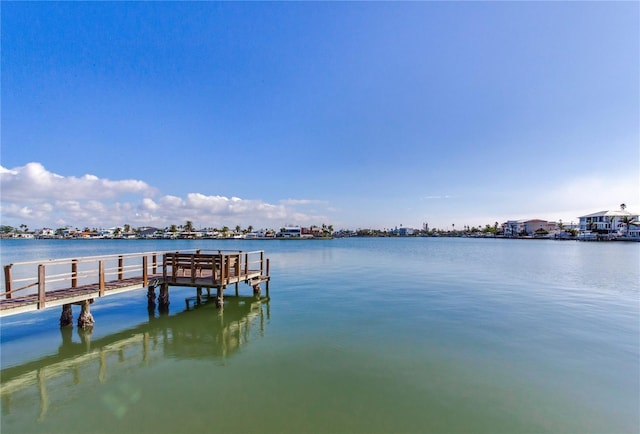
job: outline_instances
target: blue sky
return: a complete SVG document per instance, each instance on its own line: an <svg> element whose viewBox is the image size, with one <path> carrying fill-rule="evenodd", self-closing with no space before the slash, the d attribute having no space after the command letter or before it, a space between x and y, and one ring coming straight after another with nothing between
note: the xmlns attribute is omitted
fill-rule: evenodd
<svg viewBox="0 0 640 434"><path fill-rule="evenodd" d="M246 226L278 228L288 224L331 224L336 228L388 228L398 226L463 227L523 218L571 221L582 215L627 204L629 211L640 212L640 4L636 2L266 2L262 3L229 2L2 2L1 224L49 227L166 226L192 220L197 227Z"/></svg>

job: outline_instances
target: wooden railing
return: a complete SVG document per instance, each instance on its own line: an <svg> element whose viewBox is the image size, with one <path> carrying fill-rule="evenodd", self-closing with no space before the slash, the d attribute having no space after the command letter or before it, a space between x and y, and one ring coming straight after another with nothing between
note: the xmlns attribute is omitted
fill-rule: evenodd
<svg viewBox="0 0 640 434"><path fill-rule="evenodd" d="M149 276L159 276L161 272L164 278L172 279L175 283L175 278L179 276L180 270L188 269L192 279L196 279L198 270L210 270L214 282L227 282L230 276L238 277L259 271L261 276L269 275L269 260L265 260L264 251L256 251L248 252L224 250L215 250L209 251L196 250L176 252L150 252L49 260L14 263L4 266L4 287L0 293L0 298L10 299L15 295L30 295L36 293L43 304L46 291L69 288L98 283L100 296L104 295L106 282L142 276L144 286L149 285Z"/></svg>
<svg viewBox="0 0 640 434"><path fill-rule="evenodd" d="M199 278L211 279L211 285L226 285L231 277L239 278L259 271L260 275L264 275L265 267L264 251L254 251L250 252L223 250L210 251L216 253L203 253L208 251L197 250L191 253L185 252L168 252L164 254L163 263L163 278L168 282L176 283L178 278L189 277L193 284Z"/></svg>
<svg viewBox="0 0 640 434"><path fill-rule="evenodd" d="M158 274L160 265L159 258L165 252L146 252L138 253L72 258L14 263L4 266L4 287L0 293L0 298L11 299L15 294L22 295L29 295L37 291L39 299L44 300L45 291L66 288L75 288L82 285L99 283L100 295L104 295L105 282L113 280L122 280L128 277L143 277L144 284L148 284L149 276Z"/></svg>

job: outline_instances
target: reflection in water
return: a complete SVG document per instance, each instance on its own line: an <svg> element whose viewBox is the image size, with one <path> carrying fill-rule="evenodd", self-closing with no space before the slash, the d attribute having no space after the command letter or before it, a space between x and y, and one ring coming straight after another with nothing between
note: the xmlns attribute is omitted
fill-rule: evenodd
<svg viewBox="0 0 640 434"><path fill-rule="evenodd" d="M3 370L1 374L1 412L5 415L33 408L34 402L39 402L38 420L43 421L52 405L61 406L75 396L95 387L96 383L106 383L110 379L153 364L154 360L168 358L228 358L244 344L264 334L266 321L270 318L269 300L252 297L226 297L224 309L215 308L215 298L206 299L173 316L169 316L167 311L161 312L157 317L151 309L149 321L133 328L95 340L91 339L92 329L75 329L81 342L72 342L74 329L67 327L60 329L61 343L56 354ZM103 403L118 418L124 417L128 407L140 399L140 391L131 389L129 385L120 385L118 389L103 396Z"/></svg>

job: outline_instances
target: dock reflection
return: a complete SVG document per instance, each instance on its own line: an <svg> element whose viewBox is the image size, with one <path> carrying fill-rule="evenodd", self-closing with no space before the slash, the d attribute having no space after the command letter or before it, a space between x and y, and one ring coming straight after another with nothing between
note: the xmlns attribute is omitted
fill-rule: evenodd
<svg viewBox="0 0 640 434"><path fill-rule="evenodd" d="M4 415L34 407L39 401L39 412L37 417L40 421L45 418L50 405L59 404L93 387L98 383L107 383L109 379L123 376L135 369L144 368L166 358L187 359L209 359L226 360L244 345L263 336L270 316L269 299L254 297L226 297L224 309L216 309L214 297L188 307L186 311L170 316L166 312L157 315L150 311L149 321L132 328L97 339L91 340L91 332L76 328L62 328L58 353L2 370L1 375L1 410ZM73 332L78 334L80 342L73 342Z"/></svg>

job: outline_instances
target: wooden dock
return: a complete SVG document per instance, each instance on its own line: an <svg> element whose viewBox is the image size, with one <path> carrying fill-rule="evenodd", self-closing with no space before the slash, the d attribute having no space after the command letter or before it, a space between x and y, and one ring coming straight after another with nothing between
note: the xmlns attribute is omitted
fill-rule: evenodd
<svg viewBox="0 0 640 434"><path fill-rule="evenodd" d="M269 260L265 258L264 251L254 251L250 252L217 250L211 251L196 250L172 252L150 252L15 263L4 266L4 287L0 293L0 318L21 313L62 306L60 326L70 325L72 321L71 305L81 305L81 311L77 326L84 327L94 324L89 309L90 304L102 297L144 288L148 289L147 299L150 306L156 306L155 288L161 288L157 300L160 309L169 305L169 287L194 287L198 298L204 289L210 293L211 289L217 290L217 306L222 308L224 304L224 291L232 284L237 296L239 283L249 284L253 289L254 295L260 295L262 282L266 284L266 295L269 296Z"/></svg>

